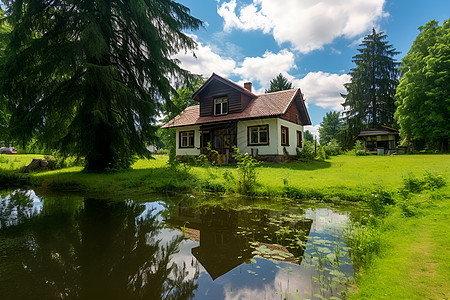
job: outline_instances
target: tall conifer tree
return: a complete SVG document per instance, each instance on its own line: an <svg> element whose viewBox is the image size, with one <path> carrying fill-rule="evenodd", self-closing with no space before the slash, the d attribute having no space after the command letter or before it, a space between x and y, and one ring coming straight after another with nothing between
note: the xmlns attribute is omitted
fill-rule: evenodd
<svg viewBox="0 0 450 300"><path fill-rule="evenodd" d="M187 81L191 77L188 72L180 68L178 62L171 57L180 50L195 48L195 42L182 31L198 29L202 25L201 21L191 16L188 8L171 0L76 0L70 1L28 0L4 1L8 9L8 18L14 29L7 38L6 56L0 81L0 90L7 98L12 111L10 126L12 135L25 140L35 136L45 143L66 153L86 157L88 170L100 171L109 168L126 168L131 164L133 155L149 157L145 143L152 141L156 129L152 125L164 101L170 101L172 79Z"/></svg>
<svg viewBox="0 0 450 300"><path fill-rule="evenodd" d="M270 85L269 89L267 89L266 88L265 93L270 93L278 91L288 90L293 88L292 83L293 82L289 82L287 78L285 77L280 73L279 75L270 81Z"/></svg>
<svg viewBox="0 0 450 300"><path fill-rule="evenodd" d="M374 28L372 33L365 37L358 51L359 53L353 57L353 61L356 65L349 74L351 77L351 82L344 85L348 93L341 96L346 100L343 104L345 109L344 114L348 129L350 135L358 134L360 130L366 127L376 128L382 125L392 126L394 122L393 116L395 111L395 103L394 98L396 86L398 85L398 64L393 57L399 53L395 48L386 41L387 36L383 32L377 33Z"/></svg>

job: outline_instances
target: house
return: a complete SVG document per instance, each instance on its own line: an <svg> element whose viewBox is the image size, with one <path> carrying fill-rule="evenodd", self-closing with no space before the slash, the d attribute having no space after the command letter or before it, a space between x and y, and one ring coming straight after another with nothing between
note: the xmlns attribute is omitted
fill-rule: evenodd
<svg viewBox="0 0 450 300"><path fill-rule="evenodd" d="M382 129L369 129L361 131L359 135L354 138L355 141L359 139L363 141L366 152L376 152L380 154L392 154L398 150L396 146L399 140L399 131L395 129L385 126L381 125Z"/></svg>
<svg viewBox="0 0 450 300"><path fill-rule="evenodd" d="M260 95L252 94L252 84L248 81L243 87L214 73L191 97L198 101L200 105L190 106L169 122L161 127L166 128L176 128L176 154L178 159L183 159L189 156L196 156L207 153L208 146L217 152L215 160L222 163L231 162L232 158L233 146L237 146L242 153L252 154L260 160L269 161L283 161L296 155L297 148L302 148L304 126L311 123L300 89L294 89Z"/></svg>

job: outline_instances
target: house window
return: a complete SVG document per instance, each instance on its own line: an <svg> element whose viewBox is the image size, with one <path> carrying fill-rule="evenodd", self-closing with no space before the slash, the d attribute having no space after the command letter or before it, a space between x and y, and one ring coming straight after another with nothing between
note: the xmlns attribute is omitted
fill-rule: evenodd
<svg viewBox="0 0 450 300"><path fill-rule="evenodd" d="M259 126L252 126L248 127L248 145L268 145L269 143L269 126L267 125L263 125Z"/></svg>
<svg viewBox="0 0 450 300"><path fill-rule="evenodd" d="M289 146L289 128L284 126L281 126L281 145L284 146Z"/></svg>
<svg viewBox="0 0 450 300"><path fill-rule="evenodd" d="M298 148L302 148L302 131L297 131L297 146Z"/></svg>
<svg viewBox="0 0 450 300"><path fill-rule="evenodd" d="M216 98L218 99L214 99L214 114L217 115L223 115L228 113L228 99L226 98Z"/></svg>
<svg viewBox="0 0 450 300"><path fill-rule="evenodd" d="M179 134L179 142L180 140L179 148L193 148L194 146L194 131L181 131Z"/></svg>

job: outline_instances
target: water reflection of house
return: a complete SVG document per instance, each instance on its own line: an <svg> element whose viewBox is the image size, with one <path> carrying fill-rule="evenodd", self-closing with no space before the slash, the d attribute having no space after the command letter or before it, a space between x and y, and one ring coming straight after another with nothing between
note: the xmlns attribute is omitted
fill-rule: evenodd
<svg viewBox="0 0 450 300"><path fill-rule="evenodd" d="M209 207L198 212L187 206L179 205L177 211L168 221L173 225L186 227L186 235L199 238L200 245L192 249L192 253L209 274L213 280L227 273L236 267L249 260L256 255L273 260L279 260L292 263L298 262L303 255L304 249L299 246L294 249L289 250L282 245L289 240L289 236L285 236L283 241L277 240L277 231L282 226L288 226L296 229L296 234L303 232L301 239L306 242L313 221L302 218L296 220L272 222L272 220L282 213L266 210L227 210L217 207ZM255 249L267 249L268 253L255 251Z"/></svg>

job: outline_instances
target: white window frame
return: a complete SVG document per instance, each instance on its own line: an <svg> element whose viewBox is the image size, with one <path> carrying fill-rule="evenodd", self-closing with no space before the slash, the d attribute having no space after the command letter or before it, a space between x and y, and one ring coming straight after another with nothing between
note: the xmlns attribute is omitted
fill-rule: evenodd
<svg viewBox="0 0 450 300"><path fill-rule="evenodd" d="M247 129L248 146L269 145L269 126L270 125L266 124L264 125L248 126ZM257 135L257 142L252 144L251 139L251 134L253 130ZM265 142L261 142L261 133L264 133L262 132L266 133L266 140Z"/></svg>
<svg viewBox="0 0 450 300"><path fill-rule="evenodd" d="M228 98L224 97L220 98L218 98L214 99L214 115L224 115L228 114ZM217 104L220 104L220 112L217 112ZM224 113L224 106L226 107L226 111Z"/></svg>
<svg viewBox="0 0 450 300"><path fill-rule="evenodd" d="M194 148L195 138L195 133L192 129L192 131L180 131L179 136L180 137L179 144L179 148ZM187 141L185 145L183 145L183 140ZM190 145L190 140L193 143L191 144Z"/></svg>

